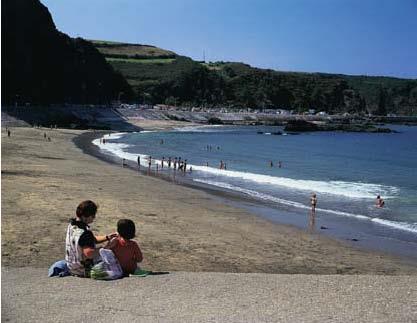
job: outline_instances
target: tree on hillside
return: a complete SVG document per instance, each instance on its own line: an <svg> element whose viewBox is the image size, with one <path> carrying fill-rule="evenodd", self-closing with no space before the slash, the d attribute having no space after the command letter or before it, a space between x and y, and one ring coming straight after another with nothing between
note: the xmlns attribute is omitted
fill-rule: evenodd
<svg viewBox="0 0 417 323"><path fill-rule="evenodd" d="M380 86L378 94L378 104L376 112L377 115L384 116L387 114L386 106L387 102L387 91L381 86Z"/></svg>

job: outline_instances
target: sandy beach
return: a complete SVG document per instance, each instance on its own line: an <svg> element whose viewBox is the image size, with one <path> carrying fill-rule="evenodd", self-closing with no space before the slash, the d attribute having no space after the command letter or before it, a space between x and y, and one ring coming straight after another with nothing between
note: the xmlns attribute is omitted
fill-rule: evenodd
<svg viewBox="0 0 417 323"><path fill-rule="evenodd" d="M143 266L148 269L163 271L222 272L300 274L417 274L417 266L409 261L379 253L359 250L341 242L317 234L313 234L288 226L275 224L238 208L220 202L218 198L205 192L173 183L104 161L83 153L72 140L86 131L62 129L11 128L10 139L2 128L2 266L13 267L47 267L55 261L64 258L64 240L68 219L74 216L76 207L81 200L90 199L99 204L99 211L92 227L95 232L105 234L115 231L117 219L129 218L136 222L138 234L137 238L145 257ZM147 128L159 128L179 126L159 121L157 125L151 122L142 123L138 121L138 125ZM44 133L51 138L50 142L44 139Z"/></svg>

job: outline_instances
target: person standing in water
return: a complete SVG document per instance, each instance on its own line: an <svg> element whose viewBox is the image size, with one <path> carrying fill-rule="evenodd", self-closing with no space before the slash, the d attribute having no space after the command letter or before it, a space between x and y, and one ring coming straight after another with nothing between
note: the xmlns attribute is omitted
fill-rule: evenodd
<svg viewBox="0 0 417 323"><path fill-rule="evenodd" d="M168 167L171 168L171 157L168 157Z"/></svg>
<svg viewBox="0 0 417 323"><path fill-rule="evenodd" d="M148 168L151 169L152 159L152 158L150 155L148 158Z"/></svg>
<svg viewBox="0 0 417 323"><path fill-rule="evenodd" d="M273 161L271 159L270 163L270 167L271 167L275 166L273 165Z"/></svg>
<svg viewBox="0 0 417 323"><path fill-rule="evenodd" d="M140 170L140 155L138 155L137 160L138 167Z"/></svg>
<svg viewBox="0 0 417 323"><path fill-rule="evenodd" d="M161 162L161 168L164 168L165 157L163 155Z"/></svg>
<svg viewBox="0 0 417 323"><path fill-rule="evenodd" d="M317 197L315 193L312 193L312 195L310 199L311 205L311 209L312 213L316 214L315 213L317 202Z"/></svg>

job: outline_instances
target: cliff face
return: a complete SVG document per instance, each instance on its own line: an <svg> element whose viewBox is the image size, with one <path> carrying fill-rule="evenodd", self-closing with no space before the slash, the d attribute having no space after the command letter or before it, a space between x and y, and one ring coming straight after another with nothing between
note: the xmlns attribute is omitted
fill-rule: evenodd
<svg viewBox="0 0 417 323"><path fill-rule="evenodd" d="M104 103L118 97L121 91L126 99L132 95L131 88L120 74L116 73L94 46L89 42L79 38L73 39L57 30L48 9L37 0L2 0L2 103L27 102L42 104L67 102L74 103Z"/></svg>

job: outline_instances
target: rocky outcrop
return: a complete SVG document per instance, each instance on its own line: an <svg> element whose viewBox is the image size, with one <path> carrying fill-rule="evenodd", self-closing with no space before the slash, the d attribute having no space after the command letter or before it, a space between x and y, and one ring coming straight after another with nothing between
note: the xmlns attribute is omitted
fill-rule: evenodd
<svg viewBox="0 0 417 323"><path fill-rule="evenodd" d="M309 122L305 120L290 120L287 124L284 129L287 132L301 132L324 131L334 131L357 132L381 133L385 133L396 132L388 128L376 127L375 125L367 123L333 123L329 122L325 123L317 123Z"/></svg>

